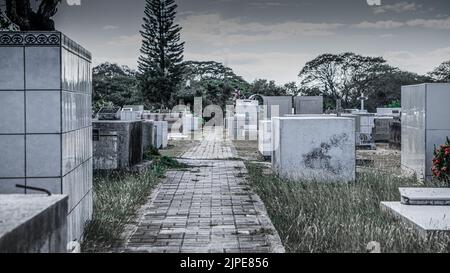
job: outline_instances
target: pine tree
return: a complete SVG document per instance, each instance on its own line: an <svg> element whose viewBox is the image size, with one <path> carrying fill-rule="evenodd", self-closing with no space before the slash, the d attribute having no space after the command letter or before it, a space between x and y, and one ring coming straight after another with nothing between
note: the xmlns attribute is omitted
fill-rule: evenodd
<svg viewBox="0 0 450 273"><path fill-rule="evenodd" d="M143 39L141 51L141 55L138 61L140 87L143 95L147 102L153 104L159 104L160 107L171 106L173 103L174 96L181 83L184 69L183 62L184 42L180 42L180 32L182 28L174 22L176 14L176 10L177 6L173 0L146 0L145 14L143 28L141 32Z"/></svg>

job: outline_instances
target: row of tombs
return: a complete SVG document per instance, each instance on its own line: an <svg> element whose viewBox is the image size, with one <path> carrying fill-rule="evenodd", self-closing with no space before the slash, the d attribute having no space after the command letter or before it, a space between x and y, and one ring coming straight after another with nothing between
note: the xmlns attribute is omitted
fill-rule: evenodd
<svg viewBox="0 0 450 273"><path fill-rule="evenodd" d="M297 181L342 182L356 181L356 149L376 149L378 142L387 143L394 149L401 149L401 163L404 173L416 175L419 180L432 179L432 164L435 147L442 146L450 135L450 110L447 106L450 102L450 84L433 83L402 87L402 108L378 108L376 113L369 113L363 109L352 109L338 110L333 113L323 113L323 97L261 97L261 100L237 100L236 111L225 119L227 137L237 140L258 140L258 149L264 157L271 158L272 168L278 175L287 179ZM403 188L399 190L402 202L382 202L381 208L415 227L423 235L436 231L450 231L450 220L447 216L450 212L450 188Z"/></svg>
<svg viewBox="0 0 450 273"><path fill-rule="evenodd" d="M91 53L59 32L1 32L0 37L0 58L6 65L0 66L0 144L0 252L65 252L68 243L82 240L85 224L93 218L93 191L92 182L94 169L128 169L142 161L144 152L151 147L162 149L167 146L168 129L179 126L184 134L201 129L202 120L185 111L170 114L148 113L140 106L126 106L122 108L103 108L92 121L91 108L92 80ZM357 147L372 148L375 141L384 141L401 148L403 166L414 171L420 178L430 178L434 145L440 146L450 134L450 110L447 106L450 101L450 84L424 84L402 87L402 109L379 109L375 115L363 110L340 111L324 114L322 97L263 97L263 111L256 100L237 100L234 114L225 119L228 137L236 139L259 138L261 153L272 158L273 167L279 175L294 179L310 179L336 181L354 181L356 176L355 156ZM401 201L383 203L382 208L412 223L421 231L449 230L450 196L447 189L418 189L400 189Z"/></svg>

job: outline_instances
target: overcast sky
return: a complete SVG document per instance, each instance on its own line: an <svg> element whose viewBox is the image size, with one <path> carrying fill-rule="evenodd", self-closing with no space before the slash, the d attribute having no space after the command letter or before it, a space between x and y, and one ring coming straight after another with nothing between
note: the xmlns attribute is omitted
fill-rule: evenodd
<svg viewBox="0 0 450 273"><path fill-rule="evenodd" d="M306 62L323 53L337 53L349 51L365 55L382 56L391 64L407 70L422 74L431 70L443 61L450 59L450 0L444 0L186 0L176 0L179 6L177 21L183 27L182 38L186 43L185 52L185 60L212 60L225 63L250 82L259 77L276 80L280 84L297 80L297 74ZM139 31L141 27L145 0L65 0L55 19L57 28L80 43L93 53L95 64L105 61L115 62L135 68L141 42Z"/></svg>

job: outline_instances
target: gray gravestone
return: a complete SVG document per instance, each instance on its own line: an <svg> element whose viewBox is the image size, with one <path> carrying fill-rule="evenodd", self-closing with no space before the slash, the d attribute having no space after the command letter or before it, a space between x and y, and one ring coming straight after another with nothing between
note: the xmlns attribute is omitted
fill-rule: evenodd
<svg viewBox="0 0 450 273"><path fill-rule="evenodd" d="M323 96L298 96L294 98L295 115L296 114L323 114Z"/></svg>

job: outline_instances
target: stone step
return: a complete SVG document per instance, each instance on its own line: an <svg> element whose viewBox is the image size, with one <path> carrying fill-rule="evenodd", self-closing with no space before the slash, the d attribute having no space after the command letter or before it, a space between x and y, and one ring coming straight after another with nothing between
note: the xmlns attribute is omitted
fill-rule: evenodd
<svg viewBox="0 0 450 273"><path fill-rule="evenodd" d="M450 188L399 188L400 193L401 197L401 204L405 205L440 206L450 206Z"/></svg>

